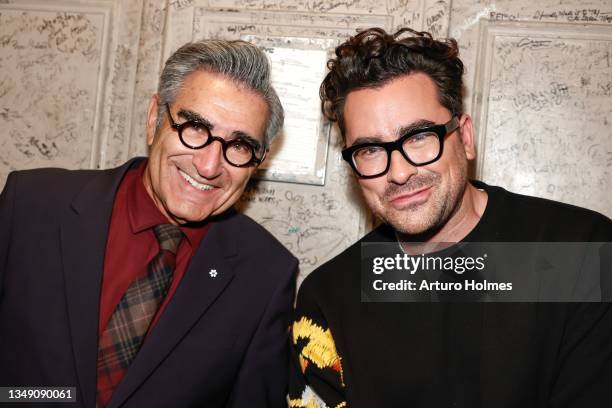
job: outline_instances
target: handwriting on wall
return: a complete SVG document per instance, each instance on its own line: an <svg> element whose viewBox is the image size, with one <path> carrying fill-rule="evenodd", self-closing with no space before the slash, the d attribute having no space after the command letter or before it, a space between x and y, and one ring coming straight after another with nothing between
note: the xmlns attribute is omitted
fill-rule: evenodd
<svg viewBox="0 0 612 408"><path fill-rule="evenodd" d="M100 44L102 16L60 12L30 11L7 8L0 8L0 125L5 136L0 141L0 180L3 184L9 170L43 166L88 167L91 158L92 128L95 114L96 94L96 84L100 68Z"/></svg>
<svg viewBox="0 0 612 408"><path fill-rule="evenodd" d="M321 13L331 12L332 13L359 13L370 14L374 13L383 14L386 12L386 7L385 2L368 0L295 0L291 1L259 0L209 0L208 2L210 7L220 8L241 9L280 10L285 11L297 11Z"/></svg>
<svg viewBox="0 0 612 408"><path fill-rule="evenodd" d="M300 189L292 188L285 184L259 181L250 185L240 200L240 207L269 231L291 251L300 260L300 272L302 277L355 241L362 220L352 214L350 206L338 192L315 187L305 186Z"/></svg>
<svg viewBox="0 0 612 408"><path fill-rule="evenodd" d="M270 36L278 36L337 39L346 39L348 35L353 35L356 29L373 26L390 28L392 17L381 15L335 14L313 14L284 11L224 10L212 10L200 7L194 9L193 22L193 38L211 37L218 38L237 38L245 34L254 34L261 37ZM282 21L291 21L290 25L278 24Z"/></svg>
<svg viewBox="0 0 612 408"><path fill-rule="evenodd" d="M599 8L558 8L558 6L545 9L536 8L534 11L530 9L513 11L513 12L495 10L489 11L489 19L497 21L516 21L521 20L536 21L573 22L571 23L579 22L612 23L612 11L603 10Z"/></svg>
<svg viewBox="0 0 612 408"><path fill-rule="evenodd" d="M514 191L546 197L594 209L612 216L612 203L609 198L612 187L612 140L609 129L612 116L612 63L610 56L612 48L612 29L608 29L608 41L602 36L592 39L565 34L557 36L540 34L511 36L496 36L492 46L491 79L488 102L487 134L485 144L483 180L505 186Z"/></svg>
<svg viewBox="0 0 612 408"><path fill-rule="evenodd" d="M536 10L533 16L533 20L537 21L554 20L554 21L563 20L569 22L597 22L612 23L612 11L603 11L597 8L568 8L566 9L562 9L550 11L546 10Z"/></svg>
<svg viewBox="0 0 612 408"><path fill-rule="evenodd" d="M145 0L142 15L142 24L140 34L138 50L138 63L135 75L137 79L134 91L134 103L132 113L132 128L128 156L147 156L147 147L143 132L143 118L146 118L148 103L152 95L156 93L159 73L162 62L162 47L165 22L165 0Z"/></svg>

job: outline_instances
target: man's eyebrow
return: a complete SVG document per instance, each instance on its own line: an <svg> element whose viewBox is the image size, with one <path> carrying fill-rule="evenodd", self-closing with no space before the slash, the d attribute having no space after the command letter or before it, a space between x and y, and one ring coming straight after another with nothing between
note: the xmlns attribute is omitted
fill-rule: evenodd
<svg viewBox="0 0 612 408"><path fill-rule="evenodd" d="M436 125L436 123L426 119L420 119L416 121L404 126L399 127L396 131L396 134L398 138L411 132L424 128L434 126Z"/></svg>
<svg viewBox="0 0 612 408"><path fill-rule="evenodd" d="M420 119L407 125L402 126L398 128L395 132L396 138L398 139L402 136L410 132L420 129L436 125L437 124L429 120L424 119ZM383 137L379 136L363 136L355 139L352 145L364 144L367 143L385 143Z"/></svg>
<svg viewBox="0 0 612 408"><path fill-rule="evenodd" d="M208 120L196 112L186 109L180 109L178 112L178 116L181 117L187 121L190 121L200 123L207 127L211 131L215 126Z"/></svg>
<svg viewBox="0 0 612 408"><path fill-rule="evenodd" d="M242 131L236 131L232 132L232 139L239 139L244 140L250 144L254 149L257 153L261 147L261 142L260 142L255 138L248 134Z"/></svg>
<svg viewBox="0 0 612 408"><path fill-rule="evenodd" d="M355 139L351 146L364 144L369 143L384 143L383 138L379 136L363 136Z"/></svg>
<svg viewBox="0 0 612 408"><path fill-rule="evenodd" d="M200 123L207 127L211 132L214 128L214 125L208 120L201 115L196 112L186 109L182 109L178 111L178 116L183 118L187 121L190 121ZM232 139L238 139L244 140L248 143L257 151L261 148L262 144L257 139L245 132L238 130L232 132Z"/></svg>

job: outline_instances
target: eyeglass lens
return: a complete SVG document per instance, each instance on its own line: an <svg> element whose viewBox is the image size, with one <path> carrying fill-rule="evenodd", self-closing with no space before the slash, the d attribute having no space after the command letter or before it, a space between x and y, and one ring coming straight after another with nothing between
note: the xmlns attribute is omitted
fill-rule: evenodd
<svg viewBox="0 0 612 408"><path fill-rule="evenodd" d="M226 160L232 164L239 166L244 165L251 161L254 154L252 147L247 141L240 139L236 139L229 141L224 141L224 153ZM212 137L207 127L193 122L188 122L183 125L181 136L183 143L187 145L191 148L201 148L213 142L208 139Z"/></svg>
<svg viewBox="0 0 612 408"><path fill-rule="evenodd" d="M433 132L423 132L414 135L406 139L402 145L402 149L406 156L415 164L421 164L429 162L435 159L438 155L440 151L440 140L437 134ZM387 168L391 153L384 148L379 146L366 146L353 152L352 159L355 166L361 175L366 176L370 176L385 172Z"/></svg>

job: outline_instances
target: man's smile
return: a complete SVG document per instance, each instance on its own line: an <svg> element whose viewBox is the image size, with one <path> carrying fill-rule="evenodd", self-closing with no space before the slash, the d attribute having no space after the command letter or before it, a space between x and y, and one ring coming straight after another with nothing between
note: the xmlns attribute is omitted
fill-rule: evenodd
<svg viewBox="0 0 612 408"><path fill-rule="evenodd" d="M210 185L197 182L196 180L183 171L179 169L178 171L181 176L192 186L197 189L202 191L211 190L215 188L215 186Z"/></svg>
<svg viewBox="0 0 612 408"><path fill-rule="evenodd" d="M429 197L431 192L432 186L426 186L410 191L401 193L389 198L389 202L394 208L399 209L403 209L407 206L412 206L420 204L426 202Z"/></svg>

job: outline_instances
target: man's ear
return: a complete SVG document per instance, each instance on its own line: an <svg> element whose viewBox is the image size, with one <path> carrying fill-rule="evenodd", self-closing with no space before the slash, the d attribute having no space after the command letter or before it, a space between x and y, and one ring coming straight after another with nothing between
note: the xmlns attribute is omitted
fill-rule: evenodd
<svg viewBox="0 0 612 408"><path fill-rule="evenodd" d="M159 102L159 98L157 94L153 94L151 98L149 104L147 116L146 128L147 144L150 147L152 144L155 136L157 125L157 119L159 108L158 104Z"/></svg>
<svg viewBox="0 0 612 408"><path fill-rule="evenodd" d="M473 129L473 125L471 117L467 114L463 114L459 119L459 129L458 129L464 149L466 156L468 160L472 160L476 158L476 150Z"/></svg>

